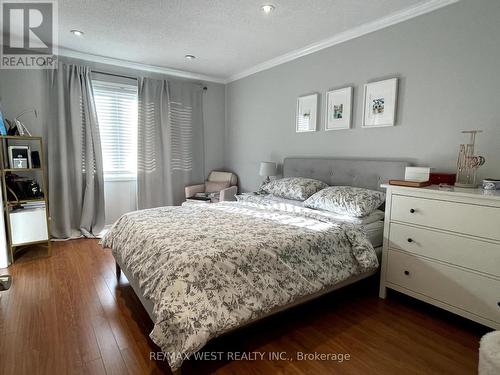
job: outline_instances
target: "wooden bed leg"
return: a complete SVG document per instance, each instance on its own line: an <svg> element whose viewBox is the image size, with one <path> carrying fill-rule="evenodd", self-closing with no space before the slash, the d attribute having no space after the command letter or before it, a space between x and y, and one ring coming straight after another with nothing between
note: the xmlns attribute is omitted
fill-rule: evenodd
<svg viewBox="0 0 500 375"><path fill-rule="evenodd" d="M116 268L116 275L117 279L120 279L121 273L121 269L119 265L117 265L119 264L115 262Z"/></svg>

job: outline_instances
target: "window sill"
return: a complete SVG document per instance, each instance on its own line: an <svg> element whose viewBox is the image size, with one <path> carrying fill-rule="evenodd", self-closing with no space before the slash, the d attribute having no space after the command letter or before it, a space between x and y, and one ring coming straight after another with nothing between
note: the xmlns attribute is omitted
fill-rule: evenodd
<svg viewBox="0 0 500 375"><path fill-rule="evenodd" d="M132 175L104 175L104 182L124 181L135 181L137 180L137 176L134 174L130 174Z"/></svg>

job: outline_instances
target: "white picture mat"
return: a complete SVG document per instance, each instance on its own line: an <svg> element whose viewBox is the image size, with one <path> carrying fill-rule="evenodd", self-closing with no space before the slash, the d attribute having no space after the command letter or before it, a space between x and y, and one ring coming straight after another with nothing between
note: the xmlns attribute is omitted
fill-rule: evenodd
<svg viewBox="0 0 500 375"><path fill-rule="evenodd" d="M397 93L398 79L396 78L370 83L364 85L363 116L363 127L373 127L394 126L396 117ZM378 114L373 113L373 102L378 99L384 99L383 107L384 106L383 112Z"/></svg>
<svg viewBox="0 0 500 375"><path fill-rule="evenodd" d="M21 169L15 165L14 162L14 150L18 149L22 149L26 150L27 156L27 167L25 168L32 168L31 151L31 150L30 146L24 146L14 145L8 147L9 168L14 169Z"/></svg>
<svg viewBox="0 0 500 375"><path fill-rule="evenodd" d="M317 130L317 116L318 98L318 94L317 93L309 95L302 96L297 99L296 129L296 132L311 132ZM309 116L304 116L304 114L309 114Z"/></svg>
<svg viewBox="0 0 500 375"><path fill-rule="evenodd" d="M326 107L325 130L335 130L348 129L351 127L352 115L352 105L353 87L347 87L341 89L329 91L326 95ZM334 107L339 105L343 105L342 114L342 118L334 118Z"/></svg>

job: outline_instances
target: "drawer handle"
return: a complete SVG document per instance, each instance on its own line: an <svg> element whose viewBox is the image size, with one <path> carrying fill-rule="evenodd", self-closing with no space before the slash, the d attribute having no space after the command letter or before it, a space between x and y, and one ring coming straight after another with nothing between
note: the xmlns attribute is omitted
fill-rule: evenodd
<svg viewBox="0 0 500 375"><path fill-rule="evenodd" d="M407 269L406 271L405 269L404 274L408 276L410 273Z"/></svg>
<svg viewBox="0 0 500 375"><path fill-rule="evenodd" d="M413 240L412 238L408 238L407 240L410 244L411 242L412 244Z"/></svg>
<svg viewBox="0 0 500 375"><path fill-rule="evenodd" d="M411 208L410 211L410 213L415 213L415 209Z"/></svg>
<svg viewBox="0 0 500 375"><path fill-rule="evenodd" d="M500 300L497 304L500 308Z"/></svg>

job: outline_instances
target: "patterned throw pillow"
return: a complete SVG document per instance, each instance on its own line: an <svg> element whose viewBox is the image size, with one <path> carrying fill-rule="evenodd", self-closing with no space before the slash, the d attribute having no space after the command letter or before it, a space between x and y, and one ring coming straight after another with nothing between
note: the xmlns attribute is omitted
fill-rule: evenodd
<svg viewBox="0 0 500 375"><path fill-rule="evenodd" d="M286 177L280 179L274 180L261 187L261 190L279 197L290 199L303 201L307 199L312 195L322 189L326 188L328 185L321 181L309 178L295 177Z"/></svg>
<svg viewBox="0 0 500 375"><path fill-rule="evenodd" d="M313 195L303 203L305 207L324 210L346 215L357 217L362 217L370 214L383 204L385 200L385 193L367 189L348 186L331 186L320 191Z"/></svg>

